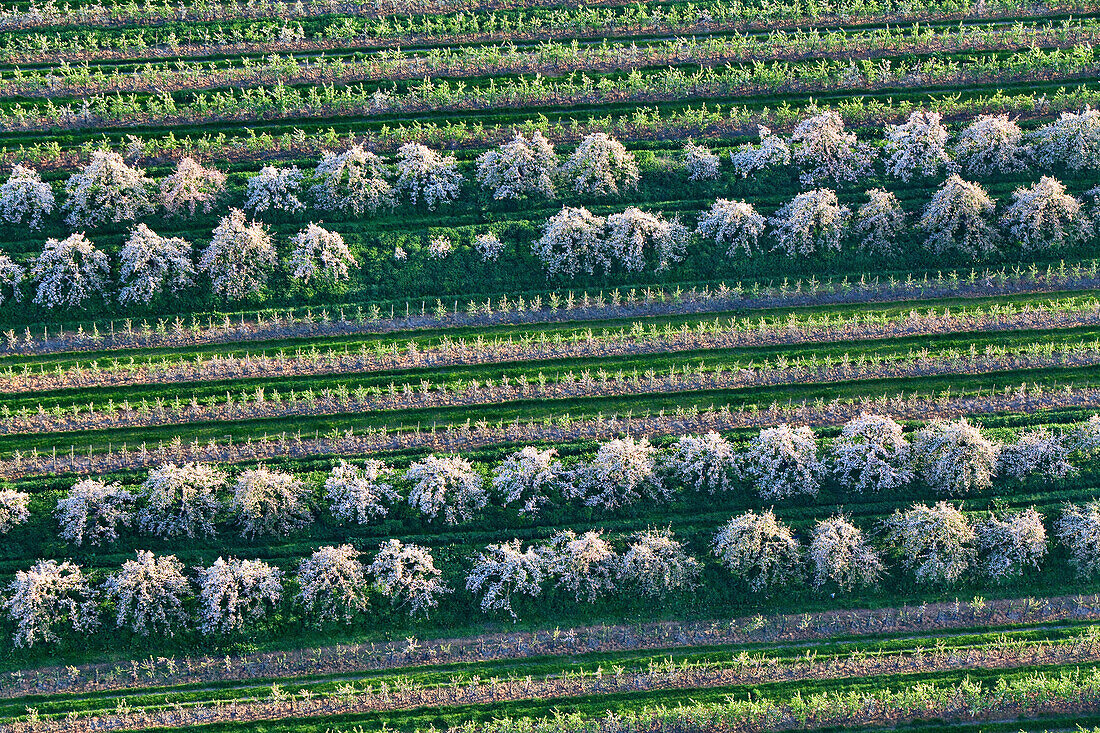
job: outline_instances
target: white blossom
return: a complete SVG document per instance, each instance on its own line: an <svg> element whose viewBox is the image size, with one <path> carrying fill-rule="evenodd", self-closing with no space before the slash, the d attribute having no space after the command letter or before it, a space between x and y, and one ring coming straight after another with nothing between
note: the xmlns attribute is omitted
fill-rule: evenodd
<svg viewBox="0 0 1100 733"><path fill-rule="evenodd" d="M1058 165L1063 165L1072 170L1078 170L1100 168L1100 111L1087 106L1081 113L1063 112L1056 121L1047 124L1032 133L1037 157L1041 165L1048 168Z"/></svg>
<svg viewBox="0 0 1100 733"><path fill-rule="evenodd" d="M137 492L143 504L137 514L138 527L143 531L164 537L212 537L215 533L214 522L221 505L216 493L226 482L225 474L213 465L189 462L182 465L166 463L152 469Z"/></svg>
<svg viewBox="0 0 1100 733"><path fill-rule="evenodd" d="M567 498L579 498L588 506L612 510L644 500L650 502L664 502L670 498L671 491L664 483L656 469L656 450L645 437L637 440L629 436L623 439L615 439L601 444L592 460L581 464L574 472L574 484L565 487Z"/></svg>
<svg viewBox="0 0 1100 733"><path fill-rule="evenodd" d="M1009 173L1026 168L1033 153L1031 146L1023 143L1024 135L1017 123L1004 114L994 115L982 114L964 130L960 134L954 146L954 154L968 173L974 175L991 175L997 173Z"/></svg>
<svg viewBox="0 0 1100 733"><path fill-rule="evenodd" d="M199 602L199 630L204 634L230 634L244 629L247 624L262 620L281 599L283 588L281 580L282 572L260 560L242 560L231 558L227 561L220 557L208 568L198 568Z"/></svg>
<svg viewBox="0 0 1100 733"><path fill-rule="evenodd" d="M73 234L62 240L50 238L37 258L31 271L31 279L38 284L33 303L50 308L59 306L78 307L88 298L105 291L110 270L108 256L99 250L82 234Z"/></svg>
<svg viewBox="0 0 1100 733"><path fill-rule="evenodd" d="M977 545L983 556L983 564L990 577L1000 580L1018 577L1028 565L1037 569L1048 550L1047 535L1042 515L1032 507L1021 511L995 513L977 526Z"/></svg>
<svg viewBox="0 0 1100 733"><path fill-rule="evenodd" d="M557 458L557 451L553 449L540 450L530 445L511 454L493 469L492 483L494 490L501 498L502 505L518 504L517 510L520 515L537 515L552 496L561 493L566 482L561 463Z"/></svg>
<svg viewBox="0 0 1100 733"><path fill-rule="evenodd" d="M480 606L483 612L507 611L514 620L518 618L512 606L514 596L536 597L540 594L545 577L545 571L543 559L534 547L521 552L520 540L515 539L504 543L488 545L475 559L466 581L467 590L480 596Z"/></svg>
<svg viewBox="0 0 1100 733"><path fill-rule="evenodd" d="M840 205L835 192L828 189L817 189L800 193L776 212L770 219L776 244L772 249L784 249L789 257L806 256L816 251L839 250L851 215L850 208Z"/></svg>
<svg viewBox="0 0 1100 733"><path fill-rule="evenodd" d="M332 622L351 623L358 613L366 609L368 602L365 569L359 559L360 553L347 543L338 547L324 546L299 563L296 578L299 589L295 597L313 623L320 625Z"/></svg>
<svg viewBox="0 0 1100 733"><path fill-rule="evenodd" d="M690 232L676 218L668 220L660 216L644 212L635 207L630 207L622 212L610 215L606 220L606 242L611 251L627 271L639 271L650 269L658 272L666 270L673 264L683 260Z"/></svg>
<svg viewBox="0 0 1100 733"><path fill-rule="evenodd" d="M877 552L869 545L860 529L853 525L847 517L839 515L816 523L812 531L808 552L813 570L813 587L819 588L831 583L846 591L851 591L854 587L876 585L884 572L884 566Z"/></svg>
<svg viewBox="0 0 1100 733"><path fill-rule="evenodd" d="M1062 432L1054 432L1042 426L1023 433L1016 442L1002 446L997 458L998 472L1022 480L1030 475L1037 475L1048 481L1062 478L1077 473L1077 469L1069 461L1070 449Z"/></svg>
<svg viewBox="0 0 1100 733"><path fill-rule="evenodd" d="M810 185L827 178L839 183L844 181L855 182L869 172L874 153L867 144L858 142L855 134L846 131L843 119L834 110L828 110L803 121L795 128L790 143L793 159L802 170L801 179L803 185Z"/></svg>
<svg viewBox="0 0 1100 733"><path fill-rule="evenodd" d="M259 468L240 472L235 483L230 507L236 514L242 529L242 536L252 538L263 535L285 536L309 523L313 517L309 504L309 489L302 481L288 473Z"/></svg>
<svg viewBox="0 0 1100 733"><path fill-rule="evenodd" d="M1060 247L1067 243L1074 242L1092 233L1092 224L1084 212L1080 201L1066 192L1064 185L1052 177L1042 176L1039 182L1029 187L1017 188L1012 195L1013 199L1002 218L1002 224L1012 239L1020 244L1025 251L1041 250Z"/></svg>
<svg viewBox="0 0 1100 733"><path fill-rule="evenodd" d="M188 617L184 604L191 592L190 582L183 576L183 565L175 555L156 557L150 551L137 550L134 558L123 563L120 569L109 576L103 586L105 597L115 605L115 624L117 628L127 628L137 635L146 636L152 634L173 636L178 629L186 625Z"/></svg>
<svg viewBox="0 0 1100 733"><path fill-rule="evenodd" d="M990 489L997 466L997 458L1000 447L984 437L978 427L970 424L964 417L954 421L935 420L917 432L912 449L920 475L927 485L937 492L958 495L981 492Z"/></svg>
<svg viewBox="0 0 1100 733"><path fill-rule="evenodd" d="M941 113L918 110L911 113L907 121L901 125L887 125L885 133L885 149L889 156L886 165L887 172L905 181L909 181L915 173L928 177L935 176L942 167L953 168L947 149L948 132L943 124Z"/></svg>
<svg viewBox="0 0 1100 733"><path fill-rule="evenodd" d="M0 186L0 220L10 224L25 224L33 230L41 227L43 217L49 215L55 207L55 197L51 186L42 180L39 173L34 169L18 164L13 167L11 174L5 183Z"/></svg>
<svg viewBox="0 0 1100 733"><path fill-rule="evenodd" d="M456 159L451 155L443 156L418 143L408 142L398 149L396 191L405 196L414 205L421 203L434 210L438 204L452 202L457 198L463 177L458 171Z"/></svg>
<svg viewBox="0 0 1100 733"><path fill-rule="evenodd" d="M202 271L206 272L211 279L214 291L219 295L230 300L238 300L258 294L266 285L268 276L277 263L277 256L270 236L262 224L254 222L248 224L241 210L231 209L228 215L220 220L213 233L212 240L203 252L199 264Z"/></svg>
<svg viewBox="0 0 1100 733"><path fill-rule="evenodd" d="M995 204L984 189L977 184L965 181L956 174L952 174L934 195L922 214L920 225L928 235L924 245L935 254L943 254L953 249L973 257L990 253L996 248L995 233L989 220L995 209Z"/></svg>
<svg viewBox="0 0 1100 733"><path fill-rule="evenodd" d="M967 518L956 508L942 501L932 506L916 504L906 511L897 510L885 523L887 540L897 549L902 565L913 572L919 583L931 585L949 585L958 581L970 567L977 555L974 546L976 535Z"/></svg>
<svg viewBox="0 0 1100 733"><path fill-rule="evenodd" d="M453 591L441 581L441 573L435 566L433 557L427 548L412 544L405 544L395 539L390 539L380 545L379 551L368 570L374 576L382 594L400 606L408 606L409 615L427 614L439 605L440 596Z"/></svg>
<svg viewBox="0 0 1100 733"><path fill-rule="evenodd" d="M504 250L504 245L496 234L492 232L486 232L476 236L474 240L474 248L478 253L482 261L497 261Z"/></svg>
<svg viewBox="0 0 1100 733"><path fill-rule="evenodd" d="M861 249L872 254L885 255L892 255L896 253L896 242L898 235L907 227L906 216L895 195L881 188L877 188L866 191L868 201L860 206L856 213L854 229Z"/></svg>
<svg viewBox="0 0 1100 733"><path fill-rule="evenodd" d="M771 130L764 126L759 126L759 146L748 143L740 145L738 149L729 154L735 171L745 178L757 171L765 170L771 167L789 165L792 159L791 150L787 142L777 135L772 134Z"/></svg>
<svg viewBox="0 0 1100 733"><path fill-rule="evenodd" d="M393 259L398 262L401 262L407 260L407 252L402 246L398 244L395 248L393 255Z"/></svg>
<svg viewBox="0 0 1100 733"><path fill-rule="evenodd" d="M738 250L742 250L745 256L750 256L759 249L758 241L765 229L766 221L749 202L718 199L708 211L702 213L699 218L696 231L703 236L712 239L719 245L727 248L726 256L732 258L736 257Z"/></svg>
<svg viewBox="0 0 1100 733"><path fill-rule="evenodd" d="M1100 449L1100 415L1092 414L1088 420L1075 426L1070 435L1073 448L1088 457L1094 456Z"/></svg>
<svg viewBox="0 0 1100 733"><path fill-rule="evenodd" d="M571 530L566 530L553 535L539 551L543 558L546 574L556 580L556 586L573 595L576 601L591 603L615 590L615 579L619 558L600 532L590 530L579 536Z"/></svg>
<svg viewBox="0 0 1100 733"><path fill-rule="evenodd" d="M392 187L386 178L386 166L376 154L364 150L361 145L355 145L340 154L325 151L312 176L316 182L311 191L320 209L334 211L339 211L352 216L358 217L395 206L395 197Z"/></svg>
<svg viewBox="0 0 1100 733"><path fill-rule="evenodd" d="M453 250L453 243L447 236L441 235L437 235L430 240L427 249L429 258L438 260L447 258Z"/></svg>
<svg viewBox="0 0 1100 733"><path fill-rule="evenodd" d="M604 237L605 219L595 216L584 207L563 207L561 211L546 220L541 238L533 244L533 253L546 267L548 277L563 275L571 277L583 271L593 275L600 268L605 274L610 271L612 263L612 252Z"/></svg>
<svg viewBox="0 0 1100 733"><path fill-rule="evenodd" d="M411 485L408 497L409 504L424 514L431 521L442 515L444 523L452 525L471 520L477 512L484 508L488 501L487 493L483 487L481 477L469 462L457 455L439 456L432 454L410 465L404 477Z"/></svg>
<svg viewBox="0 0 1100 733"><path fill-rule="evenodd" d="M16 526L24 523L28 520L30 515L28 507L28 503L30 498L29 494L5 488L0 490L0 534L7 534Z"/></svg>
<svg viewBox="0 0 1100 733"><path fill-rule="evenodd" d="M716 535L713 542L713 552L720 562L737 577L744 581L753 592L771 590L790 583L801 576L801 548L788 526L778 521L773 512L768 510L759 513L751 511L731 518Z"/></svg>
<svg viewBox="0 0 1100 733"><path fill-rule="evenodd" d="M349 267L357 264L342 236L312 222L290 239L290 244L293 248L289 259L288 268L291 278L302 285L318 282L332 284L349 280Z"/></svg>
<svg viewBox="0 0 1100 733"><path fill-rule="evenodd" d="M18 570L9 585L2 604L15 626L13 641L16 647L29 648L40 642L52 643L59 641L58 626L68 626L77 632L89 632L98 626L98 614L94 592L80 566L67 561L61 562L51 559L38 561L28 571Z"/></svg>
<svg viewBox="0 0 1100 733"><path fill-rule="evenodd" d="M218 198L225 192L226 175L218 170L206 168L190 157L184 157L178 162L175 170L160 182L160 197L161 203L169 214L194 216L198 210L209 214Z"/></svg>
<svg viewBox="0 0 1100 733"><path fill-rule="evenodd" d="M513 139L496 149L486 151L477 159L477 179L483 188L491 190L493 199L519 199L529 195L553 197L555 192L553 178L558 164L553 145L537 130L529 140L517 131Z"/></svg>
<svg viewBox="0 0 1100 733"><path fill-rule="evenodd" d="M195 270L192 260L192 245L180 237L162 237L142 223L133 229L120 254L120 283L119 302L124 305L135 303L147 304L158 294L166 289L170 292L175 293L193 285Z"/></svg>
<svg viewBox="0 0 1100 733"><path fill-rule="evenodd" d="M639 171L633 155L617 140L604 133L593 133L586 136L562 166L562 172L577 193L597 196L616 195L625 189L636 187L639 179Z"/></svg>
<svg viewBox="0 0 1100 733"><path fill-rule="evenodd" d="M1095 574L1100 568L1100 501L1092 500L1083 505L1064 504L1062 515L1055 524L1056 535L1069 551L1071 564L1075 565L1080 575L1087 577Z"/></svg>
<svg viewBox="0 0 1100 733"><path fill-rule="evenodd" d="M820 487L820 480L824 467L817 457L816 437L808 426L793 428L786 424L781 424L775 427L763 429L752 442L744 459L744 471L752 480L761 498L767 500L783 499L802 494L816 495Z"/></svg>
<svg viewBox="0 0 1100 733"><path fill-rule="evenodd" d="M863 493L895 490L908 484L913 478L911 446L904 436L900 425L890 417L865 414L847 422L830 449L832 471L841 485L848 489Z"/></svg>
<svg viewBox="0 0 1100 733"><path fill-rule="evenodd" d="M16 264L8 255L0 253L0 306L4 303L9 296L14 303L22 303L23 295L20 287L26 275L26 269L20 265Z"/></svg>
<svg viewBox="0 0 1100 733"><path fill-rule="evenodd" d="M60 537L79 546L86 542L95 545L117 541L119 525L127 526L131 523L133 495L118 484L108 484L92 479L85 479L75 484L56 504L55 515L60 527Z"/></svg>
<svg viewBox="0 0 1100 733"><path fill-rule="evenodd" d="M720 158L705 146L696 144L690 140L685 143L682 154L682 165L690 181L714 180L719 176Z"/></svg>
<svg viewBox="0 0 1100 733"><path fill-rule="evenodd" d="M67 199L63 207L68 213L66 221L72 228L96 227L108 221L116 223L135 220L154 211L153 196L154 182L145 176L144 171L128 166L120 155L113 152L95 151L88 165L70 177L66 184Z"/></svg>
<svg viewBox="0 0 1100 733"><path fill-rule="evenodd" d="M332 470L324 482L324 489L329 508L335 518L339 520L365 524L377 518L385 517L388 512L387 504L397 501L398 495L389 480L391 471L381 460L367 459L360 468L341 460Z"/></svg>
<svg viewBox="0 0 1100 733"><path fill-rule="evenodd" d="M248 179L246 190L245 208L256 214L267 211L294 213L305 208L300 196L303 178L302 172L295 166L284 169L279 169L272 166L263 166L259 172Z"/></svg>
<svg viewBox="0 0 1100 733"><path fill-rule="evenodd" d="M681 543L674 538L670 530L650 529L636 534L631 538L629 546L619 560L618 581L635 588L647 597L665 598L670 592L689 591L696 587L702 567L698 560L688 554Z"/></svg>
<svg viewBox="0 0 1100 733"><path fill-rule="evenodd" d="M732 490L741 473L738 457L729 441L714 431L701 436L685 435L680 437L666 462L673 478L677 481L697 491L713 494Z"/></svg>

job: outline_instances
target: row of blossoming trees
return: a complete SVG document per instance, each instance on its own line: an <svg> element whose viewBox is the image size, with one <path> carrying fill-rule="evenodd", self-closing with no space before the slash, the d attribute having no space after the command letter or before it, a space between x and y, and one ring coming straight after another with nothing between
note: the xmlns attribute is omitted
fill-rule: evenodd
<svg viewBox="0 0 1100 733"><path fill-rule="evenodd" d="M713 536L710 552L747 592L764 593L791 587L808 579L813 588L846 591L877 585L886 571L885 555L891 552L920 585L950 586L970 575L1004 581L1040 565L1050 545L1042 516L1036 509L994 511L975 521L945 501L934 505L916 504L881 521L881 548L843 514L814 523L804 542L770 511L750 511L733 517ZM81 567L69 561L41 560L28 570L18 571L7 587L2 604L15 627L13 642L21 648L59 640L63 627L85 632L98 628L105 611L117 627L141 635L173 635L192 624L204 635L232 635L262 621L285 601L284 571L262 561L218 558L210 567L197 567L190 579L178 557L140 551L97 585ZM489 545L469 561L464 585L484 612L504 612L516 618L515 600L539 597L549 584L580 604L619 594L660 598L697 587L703 565L667 530L651 529L614 541L599 531L562 531L525 549L518 539ZM428 548L391 539L381 544L372 562L366 565L352 545L322 547L296 566L290 598L306 621L314 624L353 623L368 606L372 592L415 615L428 615L452 589L444 580ZM1053 527L1080 574L1091 577L1100 569L1100 501L1066 506Z"/></svg>
<svg viewBox="0 0 1100 733"><path fill-rule="evenodd" d="M897 490L918 479L939 494L958 496L989 490L998 473L1019 481L1033 474L1052 481L1078 471L1070 461L1071 454L1092 455L1100 448L1100 415L1067 434L1041 428L1025 432L1014 444L996 444L965 420L934 422L917 431L911 442L898 423L888 417L865 414L848 422L822 457L811 428L785 425L763 429L742 453L718 433L682 436L663 452L644 438L613 439L601 445L592 459L565 466L554 449L523 447L492 468L488 489L482 473L460 455L428 455L414 462L402 473L373 458L358 466L341 460L323 480L324 503L336 521L364 524L384 518L401 501L429 521L454 525L474 519L493 499L525 516L536 516L547 506L564 501L604 511L670 502L678 490L722 494L750 484L764 502L817 495L824 481L832 480L845 490L861 493ZM160 537L213 537L217 520L228 512L245 538L284 536L308 526L315 516L313 489L293 474L262 468L243 470L232 480L216 466L191 463L180 466L168 463L152 470L136 490L90 478L79 481L58 500L55 511L60 537L79 546L117 541L121 528L135 525L141 532ZM6 533L29 518L29 494L8 489L0 491L0 532ZM222 498L221 489L231 486L228 500Z"/></svg>

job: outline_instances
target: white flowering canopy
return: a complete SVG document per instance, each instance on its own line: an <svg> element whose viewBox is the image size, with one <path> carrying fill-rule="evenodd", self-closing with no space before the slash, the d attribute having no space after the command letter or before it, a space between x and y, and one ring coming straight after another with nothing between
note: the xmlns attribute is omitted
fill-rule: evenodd
<svg viewBox="0 0 1100 733"><path fill-rule="evenodd" d="M776 243L772 250L780 249L785 251L789 257L805 256L817 251L834 250L839 251L851 216L850 208L840 205L835 191L822 188L798 194L768 219L773 228L773 235Z"/></svg>
<svg viewBox="0 0 1100 733"><path fill-rule="evenodd" d="M633 155L617 140L604 133L593 133L586 136L562 166L562 172L577 193L599 196L616 195L625 189L636 187L639 179L639 170Z"/></svg>
<svg viewBox="0 0 1100 733"><path fill-rule="evenodd" d="M62 240L50 238L35 261L30 274L36 285L34 303L48 308L63 307L77 307L94 295L103 294L107 288L110 269L107 255L99 250L82 234L73 234Z"/></svg>
<svg viewBox="0 0 1100 733"><path fill-rule="evenodd" d="M890 417L863 413L845 424L840 435L833 442L830 449L832 471L840 484L846 488L863 493L895 490L908 484L914 477L911 446L903 434L901 425Z"/></svg>
<svg viewBox="0 0 1100 733"><path fill-rule="evenodd" d="M68 213L65 221L73 228L96 227L107 222L116 223L135 220L154 211L154 182L146 177L143 170L128 166L117 152L95 151L88 165L70 177L66 184L67 198L63 207Z"/></svg>
<svg viewBox="0 0 1100 733"><path fill-rule="evenodd" d="M15 526L25 523L30 517L28 506L30 498L29 494L11 489L0 489L0 534L8 534Z"/></svg>
<svg viewBox="0 0 1100 733"><path fill-rule="evenodd" d="M1029 187L1017 188L1012 195L1013 201L1002 216L1002 224L1011 239L1020 244L1025 251L1047 250L1078 241L1093 232L1093 225L1083 210L1081 202L1067 192L1064 184L1049 176L1042 176L1038 182Z"/></svg>
<svg viewBox="0 0 1100 733"><path fill-rule="evenodd" d="M246 190L245 208L256 214L268 211L294 213L304 209L304 204L300 197L303 179L303 173L295 166L284 169L279 169L272 166L263 166L259 172L248 179Z"/></svg>
<svg viewBox="0 0 1100 733"><path fill-rule="evenodd" d="M1039 163L1048 168L1057 165L1063 165L1072 170L1079 170L1100 168L1100 111L1087 106L1080 113L1066 112L1061 113L1058 119L1036 130L1032 135Z"/></svg>
<svg viewBox="0 0 1100 733"><path fill-rule="evenodd" d="M738 457L729 441L714 431L710 431L704 435L686 435L680 437L666 461L667 466L673 479L694 490L711 494L733 490L741 473Z"/></svg>
<svg viewBox="0 0 1100 733"><path fill-rule="evenodd" d="M752 442L744 460L744 472L751 478L761 498L768 501L788 498L801 494L816 495L820 487L820 478L825 468L818 458L816 439L811 429L807 425L794 428L784 423L775 427L763 429Z"/></svg>
<svg viewBox="0 0 1100 733"><path fill-rule="evenodd" d="M964 417L954 421L933 421L918 431L913 442L913 452L921 477L930 488L941 493L960 495L980 492L990 489L997 467L997 458L1000 447L984 437L978 427L970 424Z"/></svg>
<svg viewBox="0 0 1100 733"><path fill-rule="evenodd" d="M8 584L2 605L15 626L13 641L18 648L29 648L40 642L53 643L59 641L58 626L68 626L77 632L88 632L98 627L98 611L95 599L95 593L79 565L67 561L61 562L52 559L38 561L29 570L16 572L13 580Z"/></svg>
<svg viewBox="0 0 1100 733"><path fill-rule="evenodd" d="M193 216L199 211L209 213L224 191L227 177L220 171L205 167L190 157L184 157L178 162L174 171L160 182L160 197L161 203L169 214L181 216Z"/></svg>
<svg viewBox="0 0 1100 733"><path fill-rule="evenodd" d="M437 235L430 239L427 249L429 259L441 260L446 258L453 252L453 243L450 238L444 235Z"/></svg>
<svg viewBox="0 0 1100 733"><path fill-rule="evenodd" d="M563 207L561 211L548 219L543 228L542 236L533 244L533 252L546 268L548 277L559 275L571 277L583 271L593 275L598 269L607 274L610 270L613 262L611 248L603 237L606 221L582 207Z"/></svg>
<svg viewBox="0 0 1100 733"><path fill-rule="evenodd" d="M391 482L393 472L381 460L367 459L361 468L341 460L326 477L324 489L329 508L335 518L342 521L364 524L387 515L388 505L398 500L398 495Z"/></svg>
<svg viewBox="0 0 1100 733"><path fill-rule="evenodd" d="M505 247L497 235L492 232L485 232L476 236L474 240L474 248L477 252L481 260L485 262L496 261L503 252Z"/></svg>
<svg viewBox="0 0 1100 733"><path fill-rule="evenodd" d="M766 220L749 202L718 199L708 210L700 215L696 231L704 237L712 239L719 245L727 248L726 257L735 258L739 249L748 257L759 250L759 238L765 231Z"/></svg>
<svg viewBox="0 0 1100 733"><path fill-rule="evenodd" d="M106 598L114 604L116 628L125 628L141 636L157 635L172 636L187 623L188 615L184 604L191 593L191 585L183 574L183 564L173 555L155 557L152 552L137 550L134 558L124 562L120 569L109 576L103 587Z"/></svg>
<svg viewBox="0 0 1100 733"><path fill-rule="evenodd" d="M898 236L906 227L906 215L894 193L876 187L865 192L868 199L856 212L854 228L861 249L869 253L888 256L895 254L897 250L896 241Z"/></svg>
<svg viewBox="0 0 1100 733"><path fill-rule="evenodd" d="M505 611L514 619L518 618L513 607L513 598L517 596L537 597L541 592L545 576L544 560L534 547L521 552L520 540L516 539L504 543L488 545L478 556L467 576L466 587L468 591L480 596L480 606L483 612Z"/></svg>
<svg viewBox="0 0 1100 733"><path fill-rule="evenodd" d="M1070 560L1082 577L1094 576L1100 569L1100 501L1092 500L1083 505L1066 504L1059 519L1055 522L1055 531L1059 539L1069 552Z"/></svg>
<svg viewBox="0 0 1100 733"><path fill-rule="evenodd" d="M795 580L801 575L801 547L788 526L778 521L773 512L769 510L761 512L748 512L731 518L716 535L713 542L713 553L725 567L746 583L751 591L760 592L778 588Z"/></svg>
<svg viewBox="0 0 1100 733"><path fill-rule="evenodd" d="M885 135L886 143L885 148L889 157L886 163L887 172L907 182L916 174L928 177L935 176L943 167L952 168L952 161L947 149L948 132L939 113L918 110L911 113L907 121L901 125L887 125Z"/></svg>
<svg viewBox="0 0 1100 733"><path fill-rule="evenodd" d="M520 515L536 516L552 497L562 492L566 483L562 465L557 458L557 451L553 449L540 450L535 447L527 446L511 454L493 469L492 486L504 506L516 505Z"/></svg>
<svg viewBox="0 0 1100 733"><path fill-rule="evenodd" d="M285 536L309 523L313 517L309 504L309 489L302 481L288 473L259 468L242 472L237 476L230 507L236 514L244 537L252 538L265 535L274 536Z"/></svg>
<svg viewBox="0 0 1100 733"><path fill-rule="evenodd" d="M268 276L277 263L277 256L270 236L262 224L254 222L247 223L243 212L232 208L228 215L222 218L213 233L212 239L200 258L200 269L210 277L214 291L219 295L230 300L239 300L259 294L267 283Z"/></svg>
<svg viewBox="0 0 1100 733"><path fill-rule="evenodd" d="M486 151L477 159L477 179L483 188L490 190L494 199L519 199L533 194L552 198L555 193L553 177L557 170L558 162L553 145L537 130L529 139L517 132L513 138L496 149Z"/></svg>
<svg viewBox="0 0 1100 733"><path fill-rule="evenodd" d="M331 285L349 280L349 267L358 264L340 233L326 229L313 222L289 240L292 250L289 258L288 267L291 278L302 285L307 285L320 283Z"/></svg>
<svg viewBox="0 0 1100 733"><path fill-rule="evenodd" d="M43 181L37 171L31 168L18 164L13 167L11 175L0 187L0 220L10 224L25 224L33 230L41 227L43 217L49 215L55 207L55 197L51 186Z"/></svg>
<svg viewBox="0 0 1100 733"><path fill-rule="evenodd" d="M12 260L7 254L0 253L0 306L9 298L16 303L22 302L23 294L20 287L26 275L26 269Z"/></svg>
<svg viewBox="0 0 1100 733"><path fill-rule="evenodd" d="M1043 425L1023 433L1016 442L1002 446L997 456L997 468L999 473L1021 480L1030 475L1037 475L1046 481L1061 479L1078 472L1077 468L1071 464L1069 459L1070 447L1063 433L1053 431Z"/></svg>
<svg viewBox="0 0 1100 733"><path fill-rule="evenodd" d="M438 607L440 597L452 591L441 580L441 571L437 569L429 549L415 544L405 544L395 539L390 539L380 545L379 551L368 570L374 577L381 592L399 606L407 606L409 615L428 615L432 609Z"/></svg>
<svg viewBox="0 0 1100 733"><path fill-rule="evenodd" d="M456 160L453 155L443 156L421 144L410 142L400 146L397 155L397 177L395 188L398 193L404 196L414 205L421 203L433 210L440 204L450 203L457 198L463 177L459 173Z"/></svg>
<svg viewBox="0 0 1100 733"><path fill-rule="evenodd" d="M685 144L682 153L682 163L684 170L688 175L688 179L692 181L712 180L718 178L720 161L719 156L715 154L705 146L696 144L689 139Z"/></svg>
<svg viewBox="0 0 1100 733"><path fill-rule="evenodd" d="M194 285L195 268L192 262L192 245L180 237L163 237L141 222L133 229L120 254L120 281L119 302L124 305L135 303L148 304L157 295L165 291L174 293Z"/></svg>
<svg viewBox="0 0 1100 733"><path fill-rule="evenodd" d="M216 492L226 483L226 477L223 471L212 465L190 462L180 465L167 463L151 469L138 491L142 506L137 514L137 523L140 530L162 537L212 537L215 533L214 522L221 505Z"/></svg>
<svg viewBox="0 0 1100 733"><path fill-rule="evenodd" d="M759 136L760 142L758 146L748 143L740 145L738 149L729 153L735 172L746 178L757 171L762 171L772 167L783 166L790 164L792 157L790 146L780 137L772 133L770 129L764 126L759 126Z"/></svg>
<svg viewBox="0 0 1100 733"><path fill-rule="evenodd" d="M789 143L793 159L802 170L801 179L804 186L828 179L838 182L854 182L869 172L874 153L868 145L858 142L855 134L846 131L843 119L836 111L828 110L802 121L793 132Z"/></svg>
<svg viewBox="0 0 1100 733"><path fill-rule="evenodd" d="M231 558L227 561L220 557L208 568L198 568L199 602L199 630L204 634L210 635L219 634L228 635L244 629L246 625L262 620L280 601L283 589L281 571L259 560L242 560Z"/></svg>
<svg viewBox="0 0 1100 733"><path fill-rule="evenodd" d="M480 476L469 462L457 455L438 456L433 454L411 464L404 477L411 485L408 497L409 504L423 513L431 521L442 515L444 523L452 525L471 520L476 512L484 508L489 501Z"/></svg>
<svg viewBox="0 0 1100 733"><path fill-rule="evenodd" d="M952 174L934 195L922 214L920 225L928 235L924 245L935 254L957 250L972 257L987 254L995 250L996 244L995 232L990 221L995 209L995 203L980 185L964 180L956 174Z"/></svg>
<svg viewBox="0 0 1100 733"><path fill-rule="evenodd" d="M849 591L855 588L876 585L884 572L882 560L866 540L862 531L842 514L819 522L813 528L808 552L813 571L813 587L820 588L832 584L845 591Z"/></svg>
<svg viewBox="0 0 1100 733"><path fill-rule="evenodd" d="M361 554L350 545L324 546L299 563L296 579L299 589L295 598L315 625L338 622L349 624L368 606L367 581L364 567L359 558Z"/></svg>
<svg viewBox="0 0 1100 733"><path fill-rule="evenodd" d="M319 208L324 210L337 211L358 217L394 206L396 202L393 189L386 177L386 167L379 156L363 149L362 145L356 145L339 154L325 151L313 174L315 182L311 190Z"/></svg>
<svg viewBox="0 0 1100 733"><path fill-rule="evenodd" d="M565 530L552 536L539 551L544 560L547 575L556 580L556 586L573 595L576 601L592 603L615 590L615 577L618 566L618 557L608 542L602 538L602 532L588 531L579 536L571 530Z"/></svg>
<svg viewBox="0 0 1100 733"><path fill-rule="evenodd" d="M618 581L650 597L663 598L671 593L690 590L696 587L702 567L698 560L688 554L681 543L674 538L670 530L649 529L634 535L619 564Z"/></svg>
<svg viewBox="0 0 1100 733"><path fill-rule="evenodd" d="M1020 576L1027 567L1038 568L1041 561L1048 551L1047 533L1040 513L1032 507L1024 510L993 513L989 518L977 526L977 545L982 557L982 562L988 575L995 580L1004 580Z"/></svg>
<svg viewBox="0 0 1100 733"><path fill-rule="evenodd" d="M60 537L79 546L86 542L93 545L117 541L119 527L130 525L132 518L133 495L118 484L107 484L94 479L84 479L75 484L57 503L55 513L60 529Z"/></svg>
<svg viewBox="0 0 1100 733"><path fill-rule="evenodd" d="M932 506L916 504L906 511L897 510L885 523L887 540L898 552L902 566L913 572L918 583L930 585L950 585L960 580L976 559L975 541L976 535L969 521L956 507L942 501Z"/></svg>
<svg viewBox="0 0 1100 733"><path fill-rule="evenodd" d="M579 498L588 506L609 510L631 505L643 500L654 502L663 502L669 499L670 493L656 469L656 449L647 438L636 439L629 436L623 439L614 439L602 444L591 461L582 464L574 472L574 484L567 487L566 492L568 498Z"/></svg>
<svg viewBox="0 0 1100 733"><path fill-rule="evenodd" d="M955 156L968 174L981 176L1018 171L1027 167L1033 154L1031 146L1024 143L1024 134L1019 125L1005 114L994 115L982 114L960 133L954 147Z"/></svg>
<svg viewBox="0 0 1100 733"><path fill-rule="evenodd" d="M649 269L659 272L667 270L672 264L683 261L690 232L676 219L668 220L660 216L642 211L636 207L629 207L622 212L610 215L606 220L606 242L614 256L627 271L641 271Z"/></svg>

